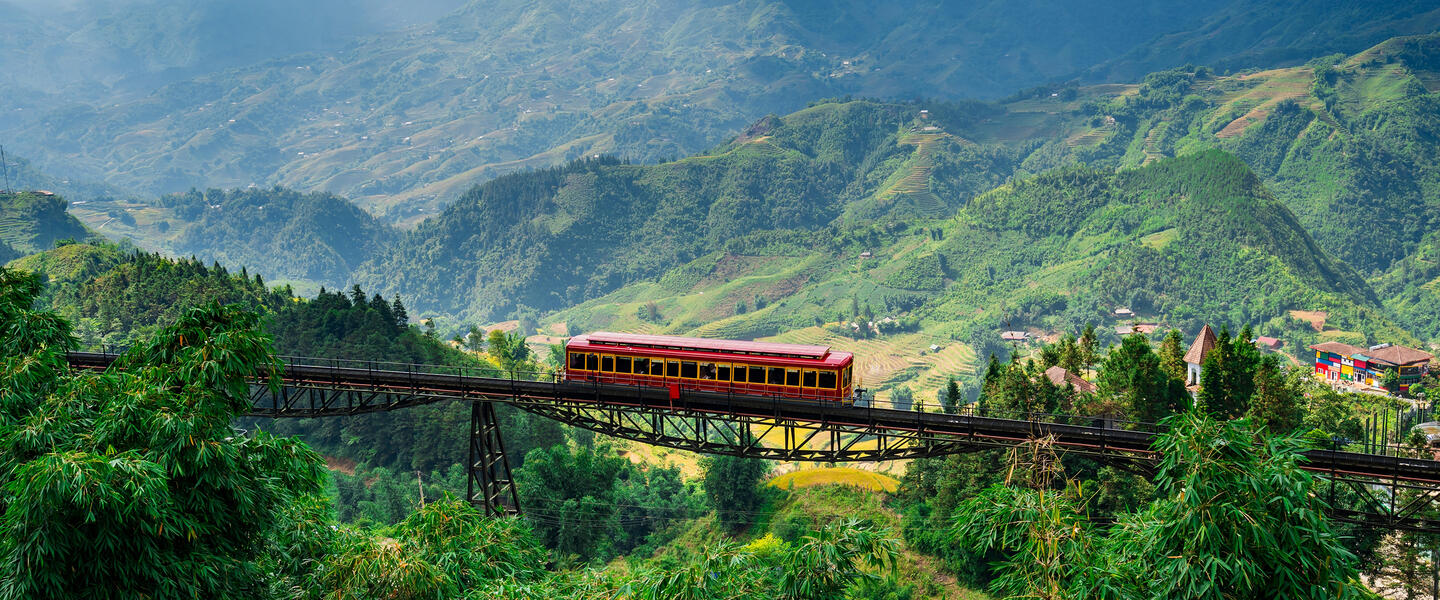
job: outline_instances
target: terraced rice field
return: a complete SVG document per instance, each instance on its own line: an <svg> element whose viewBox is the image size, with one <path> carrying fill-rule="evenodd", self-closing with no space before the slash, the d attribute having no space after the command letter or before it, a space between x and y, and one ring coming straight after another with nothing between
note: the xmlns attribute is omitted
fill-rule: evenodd
<svg viewBox="0 0 1440 600"><path fill-rule="evenodd" d="M941 133L924 133L907 136L900 142L918 147L912 157L906 164L904 175L887 189L877 196L883 201L895 201L901 199L907 199L924 215L935 217L943 216L946 211L944 203L930 189L930 180L936 145L946 135Z"/></svg>
<svg viewBox="0 0 1440 600"><path fill-rule="evenodd" d="M770 341L828 346L855 354L856 376L860 387L874 389L899 384L909 385L919 398L924 397L931 401L940 387L946 384L949 377L973 374L976 368L976 354L966 345L925 332L894 335L874 339L856 340L834 334L819 327L807 327L764 339ZM877 400L882 407L888 400L888 393L881 392ZM932 344L941 346L940 350L932 352L928 349Z"/></svg>
<svg viewBox="0 0 1440 600"><path fill-rule="evenodd" d="M1103 141L1110 132L1110 128L1105 127L1095 128L1068 137L1065 141L1066 145L1070 148L1095 145Z"/></svg>
<svg viewBox="0 0 1440 600"><path fill-rule="evenodd" d="M1215 136L1223 139L1240 135L1249 127L1264 120L1268 116L1275 105L1285 100L1305 98L1309 96L1313 69L1306 67L1272 70L1239 76L1240 80L1245 81L1254 79L1261 81L1258 85L1227 100L1227 105L1243 103L1255 103L1254 107L1222 128ZM1223 113L1227 108L1223 106L1219 112Z"/></svg>
<svg viewBox="0 0 1440 600"><path fill-rule="evenodd" d="M845 485L873 491L892 493L898 489L900 481L886 475L849 467L835 467L831 468L809 468L786 473L773 478L766 484L771 487L782 489L800 488L824 485Z"/></svg>

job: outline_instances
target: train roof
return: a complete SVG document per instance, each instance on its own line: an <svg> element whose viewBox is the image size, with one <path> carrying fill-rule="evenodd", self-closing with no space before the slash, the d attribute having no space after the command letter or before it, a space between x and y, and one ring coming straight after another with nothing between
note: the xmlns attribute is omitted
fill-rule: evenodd
<svg viewBox="0 0 1440 600"><path fill-rule="evenodd" d="M615 346L690 351L710 352L818 360L828 358L839 358L848 357L850 353L831 352L829 346L696 338L690 337L599 332L572 337L571 343L605 346Z"/></svg>

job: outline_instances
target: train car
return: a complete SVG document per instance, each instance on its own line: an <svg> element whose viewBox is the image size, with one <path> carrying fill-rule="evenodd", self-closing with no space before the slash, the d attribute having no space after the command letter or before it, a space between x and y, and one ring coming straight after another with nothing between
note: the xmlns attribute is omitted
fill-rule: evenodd
<svg viewBox="0 0 1440 600"><path fill-rule="evenodd" d="M601 332L572 337L567 343L565 379L569 381L592 381L668 388L674 394L681 390L695 390L842 402L849 403L853 396L852 353L831 351L827 346L806 345Z"/></svg>

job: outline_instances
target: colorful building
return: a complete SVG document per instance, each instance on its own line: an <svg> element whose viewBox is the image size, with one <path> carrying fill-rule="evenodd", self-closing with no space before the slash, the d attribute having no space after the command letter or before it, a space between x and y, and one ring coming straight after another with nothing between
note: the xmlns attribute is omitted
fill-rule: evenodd
<svg viewBox="0 0 1440 600"><path fill-rule="evenodd" d="M1339 342L1330 341L1316 344L1308 347L1315 351L1315 376L1330 382L1349 381L1372 386L1380 386L1384 372L1393 369L1398 371L1401 392L1408 392L1410 384L1417 382L1428 370L1428 365L1433 355L1420 350L1397 345L1383 344L1368 348L1359 347Z"/></svg>

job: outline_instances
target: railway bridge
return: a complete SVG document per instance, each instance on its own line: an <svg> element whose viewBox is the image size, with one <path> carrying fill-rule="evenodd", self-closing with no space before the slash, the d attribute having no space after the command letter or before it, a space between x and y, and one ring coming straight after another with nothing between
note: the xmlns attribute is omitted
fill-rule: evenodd
<svg viewBox="0 0 1440 600"><path fill-rule="evenodd" d="M1090 456L1132 470L1151 472L1160 458L1151 448L1156 426L1066 415L1006 414L965 408L955 415L787 398L690 391L673 398L667 389L562 380L553 375L518 373L502 378L476 368L282 356L281 386L274 388L258 382L251 389L251 416L275 418L331 417L394 410L448 400L471 402L468 500L493 512L519 512L519 501L493 407L500 401L533 413L604 434L655 445L704 453L786 460L826 462L878 461L939 456L1014 445L1047 436L1059 451ZM1306 468L1327 479L1332 499L1339 490L1361 499L1355 508L1332 508L1335 518L1386 528L1440 532L1440 520L1426 510L1440 497L1440 461L1406 456L1401 452L1363 453L1340 450L1339 445L1306 451ZM67 356L71 366L104 370L116 359L116 354L72 352Z"/></svg>

